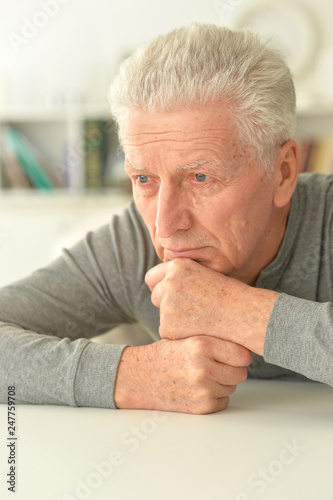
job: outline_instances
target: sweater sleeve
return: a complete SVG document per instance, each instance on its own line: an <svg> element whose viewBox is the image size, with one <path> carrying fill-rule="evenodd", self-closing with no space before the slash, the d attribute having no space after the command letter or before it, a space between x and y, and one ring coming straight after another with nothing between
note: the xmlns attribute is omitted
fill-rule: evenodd
<svg viewBox="0 0 333 500"><path fill-rule="evenodd" d="M84 239L69 250L64 250L61 256L46 267L38 270L27 277L0 290L0 403L6 402L8 386L15 386L17 401L24 403L72 405L114 408L113 392L119 360L126 345L98 344L89 340L93 336L103 333L122 323L135 323L133 294L140 298L139 290L144 280L144 271L137 262L139 229L133 230L133 219L128 214L124 217L113 219L112 223L88 234Z"/></svg>
<svg viewBox="0 0 333 500"><path fill-rule="evenodd" d="M320 303L307 300L282 293L277 299L270 317L267 329L264 347L264 359L268 362L294 371L314 380L333 386L333 304L328 302Z"/></svg>

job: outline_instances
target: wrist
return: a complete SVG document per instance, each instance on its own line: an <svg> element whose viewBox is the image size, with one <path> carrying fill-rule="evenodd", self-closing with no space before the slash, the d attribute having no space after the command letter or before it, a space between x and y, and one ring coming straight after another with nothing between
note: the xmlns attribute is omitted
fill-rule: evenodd
<svg viewBox="0 0 333 500"><path fill-rule="evenodd" d="M134 373L135 366L132 360L136 357L135 354L135 347L127 347L123 352L119 362L116 378L114 390L114 403L117 408L133 408L133 402L131 397L131 393L133 385Z"/></svg>
<svg viewBox="0 0 333 500"><path fill-rule="evenodd" d="M152 355L150 353L154 344L141 346L129 347L124 350L119 362L114 390L114 402L116 407L120 409L150 409L151 405L149 399L149 387L147 387L151 378L148 372L151 364Z"/></svg>
<svg viewBox="0 0 333 500"><path fill-rule="evenodd" d="M246 311L244 315L245 321L242 328L237 329L235 342L240 344L259 355L263 355L266 333L269 320L276 301L280 294L275 291L250 287L251 289L246 299Z"/></svg>

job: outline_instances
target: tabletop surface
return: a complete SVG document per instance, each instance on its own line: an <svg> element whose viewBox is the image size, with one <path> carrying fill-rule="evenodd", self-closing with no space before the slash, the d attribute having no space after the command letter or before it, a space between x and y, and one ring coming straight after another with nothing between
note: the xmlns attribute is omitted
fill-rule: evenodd
<svg viewBox="0 0 333 500"><path fill-rule="evenodd" d="M0 498L20 500L112 500L202 500L247 500L260 499L275 500L332 498L333 414L333 389L325 385L312 382L279 380L248 380L239 386L231 397L229 406L225 411L204 416L140 410L116 410L51 406L20 405L16 407L16 441L10 441L8 434L7 405L0 405ZM7 490L7 478L11 445L13 446L16 460L15 494Z"/></svg>

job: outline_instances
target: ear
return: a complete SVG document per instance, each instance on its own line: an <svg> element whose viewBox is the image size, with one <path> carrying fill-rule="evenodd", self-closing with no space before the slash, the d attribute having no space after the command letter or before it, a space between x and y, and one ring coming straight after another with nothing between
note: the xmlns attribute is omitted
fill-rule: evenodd
<svg viewBox="0 0 333 500"><path fill-rule="evenodd" d="M278 208L286 206L289 202L295 189L297 181L299 169L299 148L297 142L294 140L289 140L281 147L277 155L274 167L274 172L276 177L277 183L274 195L274 205Z"/></svg>

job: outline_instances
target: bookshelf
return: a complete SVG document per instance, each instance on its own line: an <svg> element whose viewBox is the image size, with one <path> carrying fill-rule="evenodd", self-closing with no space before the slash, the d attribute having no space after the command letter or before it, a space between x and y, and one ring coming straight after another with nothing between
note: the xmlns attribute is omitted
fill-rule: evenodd
<svg viewBox="0 0 333 500"><path fill-rule="evenodd" d="M127 195L131 192L129 184L121 166L122 159L119 153L117 136L114 124L110 116L107 105L87 105L50 109L34 107L28 107L20 109L10 108L0 108L0 182L1 194L12 191L18 190L22 193L22 187L36 191L42 190L43 186L30 177L29 169L31 165L27 166L28 170L20 163L25 176L28 177L28 185L18 181L16 177L8 175L14 170L14 161L12 151L8 158L8 148L14 151L14 156L18 157L19 153L17 141L22 141L28 150L23 156L29 156L30 152L37 158L38 166L59 178L59 183L52 181L52 191L64 190L68 193L80 195L88 190L95 190L102 192L113 190L123 192Z"/></svg>
<svg viewBox="0 0 333 500"><path fill-rule="evenodd" d="M329 104L326 106L320 105L307 108L302 108L298 110L296 135L300 146L301 156L300 172L308 172L333 173L333 105Z"/></svg>

